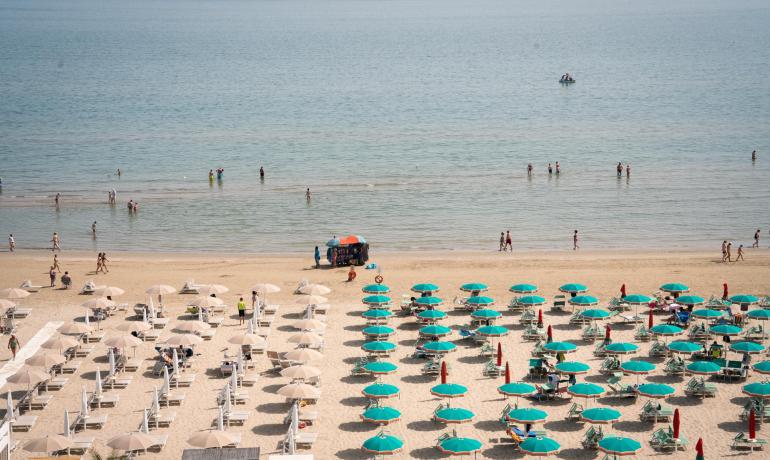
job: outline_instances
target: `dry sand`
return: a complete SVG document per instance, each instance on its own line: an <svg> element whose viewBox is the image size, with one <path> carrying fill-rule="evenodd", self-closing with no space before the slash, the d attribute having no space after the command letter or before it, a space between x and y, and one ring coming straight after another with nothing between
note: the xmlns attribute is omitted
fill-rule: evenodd
<svg viewBox="0 0 770 460"><path fill-rule="evenodd" d="M18 335L23 346L45 322L83 316L82 302L89 299L77 293L87 279L126 289L126 295L115 300L132 304L144 300L144 288L159 281L180 288L185 280L224 284L232 290L223 296L230 307L226 321L211 342L206 342L196 349L204 355L196 362L197 381L191 386L171 428L159 430L170 435L167 447L156 458L179 458L190 433L210 427L216 415L216 392L227 382L215 372L228 343L226 339L241 330L234 315L237 296L241 294L248 299L248 288L259 281L277 284L283 290L269 300L281 305L269 338L270 349L286 351L294 347L284 341L292 332L288 326L302 312L291 293L301 278L332 287L322 380L323 396L317 407L322 416L311 430L321 434L312 452L318 458L367 458L360 448L363 441L377 432L377 427L358 421L365 401L359 392L374 379L349 376L351 364L362 352L360 288L374 279L374 273L360 269L357 281L346 284L346 268L312 270L309 259L296 256L260 256L152 254L110 254L110 274L93 275L95 255L66 252L60 256L62 267L73 274L75 289L67 291L46 288L19 303L33 308L35 313L19 324ZM413 283L429 281L441 285L440 296L450 303L462 282L481 281L490 285L489 295L498 300L497 309L504 310L512 294L506 290L513 283L530 282L540 285L540 293L549 300L565 282L584 282L603 302L616 295L621 284L626 282L629 292L652 294L662 282L678 281L691 285L692 292L705 296L721 293L722 282L728 282L732 293L770 293L770 252L748 249L746 262L722 265L713 254L682 252L659 254L632 252L574 252L509 254L489 253L448 253L384 254L375 256L396 303ZM448 429L429 420L439 401L428 393L437 380L421 376L422 361L410 359L418 329L413 319L397 317L390 322L398 331L393 341L400 346L391 361L399 365L398 372L382 379L401 388L401 397L388 402L404 413L401 421L387 428L405 441L405 450L397 458L443 458L433 446L437 437ZM729 440L747 426L737 418L746 399L741 393L742 383L719 383L719 396L704 401L684 397L681 390L686 379L665 377L659 368L647 380L675 384L678 393L668 401L682 411L682 434L692 442L688 452L673 454L672 458L692 458L694 442L703 435L707 457L730 455ZM485 444L478 458L517 458L522 456L497 440L505 433L496 420L505 403L495 391L502 381L481 376L485 360L478 358L478 349L458 340L458 351L449 355L450 381L470 386L470 395L454 403L477 413L475 422L457 427L459 433L480 439ZM252 414L244 428L230 428L243 433L242 446L260 446L264 458L276 449L287 428L281 421L289 408L275 392L287 379L265 372L257 386L248 389ZM119 406L101 410L110 416L103 431L88 430L87 435L96 437L96 449L104 455L110 451L103 444L112 436L139 428L142 408L150 406L150 390L161 382L150 374L148 366L135 374L134 383L120 393ZM81 386L93 387L95 367L105 368L106 347L101 343L45 410L35 412L40 418L31 432L14 434L22 441L61 430L63 410L78 411ZM561 458L594 458L598 453L581 450L580 440L588 425L563 420L570 402L565 400L544 403L522 402L545 409L551 416L543 428L562 445ZM16 286L27 278L46 286L51 252L0 253L0 287ZM639 458L656 455L647 442L656 425L639 422L638 412L645 399L627 400L601 398L598 403L621 409L624 419L604 431L630 436L644 443ZM517 317L506 312L499 323L514 330L502 340L506 361L510 362L515 380L525 377L532 342L523 342ZM551 315L546 310L545 322L554 326L555 340L574 340L582 345L572 358L587 362L593 367L586 380L603 384L597 370L601 361L592 356L593 345L579 342L580 329L566 325L569 315ZM172 295L164 299L172 320L181 315L190 296ZM468 323L468 314L450 313L444 324L457 327ZM633 328L616 326L614 340L633 340ZM154 355L153 344L147 343L137 353L151 360ZM125 319L121 314L102 324L112 330ZM259 370L268 369L267 358L259 357ZM646 356L648 345L642 344L639 356ZM14 390L21 389L9 384L1 391ZM3 363L10 353L3 347ZM17 449L17 459L28 454ZM760 435L770 437L764 425ZM755 373L749 381L762 379ZM162 337L172 334L169 326Z"/></svg>

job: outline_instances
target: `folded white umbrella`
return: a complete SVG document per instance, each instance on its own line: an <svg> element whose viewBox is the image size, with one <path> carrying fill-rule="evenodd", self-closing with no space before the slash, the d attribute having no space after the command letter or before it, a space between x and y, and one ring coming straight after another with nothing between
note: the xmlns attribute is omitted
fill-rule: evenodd
<svg viewBox="0 0 770 460"><path fill-rule="evenodd" d="M317 284L311 284L300 288L300 293L308 295L315 295L322 296L331 293L331 289L323 285Z"/></svg>
<svg viewBox="0 0 770 460"><path fill-rule="evenodd" d="M85 386L82 388L81 399L81 409L80 413L81 417L87 417L89 414L89 403L87 394Z"/></svg>
<svg viewBox="0 0 770 460"><path fill-rule="evenodd" d="M116 363L113 348L110 348L108 352L109 373L108 375L109 377L113 377L116 373Z"/></svg>
<svg viewBox="0 0 770 460"><path fill-rule="evenodd" d="M232 372L229 385L230 387L232 392L237 392L238 390L238 377L237 372Z"/></svg>
<svg viewBox="0 0 770 460"><path fill-rule="evenodd" d="M63 435L68 438L72 437L71 436L70 427L70 422L68 410L64 409L63 426Z"/></svg>
<svg viewBox="0 0 770 460"><path fill-rule="evenodd" d="M144 409L143 412L143 419L142 424L140 430L140 432L147 434L149 433L148 409Z"/></svg>
<svg viewBox="0 0 770 460"><path fill-rule="evenodd" d="M172 365L173 373L178 379L179 373L179 359L176 348L172 349Z"/></svg>
<svg viewBox="0 0 770 460"><path fill-rule="evenodd" d="M153 414L159 414L161 409L160 410L160 405L158 391L157 387L155 387L153 391L153 399L152 403L151 412Z"/></svg>
<svg viewBox="0 0 770 460"><path fill-rule="evenodd" d="M99 368L96 369L95 382L95 387L94 396L97 397L101 397L102 393L103 390L102 385L101 373Z"/></svg>
<svg viewBox="0 0 770 460"><path fill-rule="evenodd" d="M7 393L7 397L6 414L4 420L7 421L13 421L15 418L15 412L14 405L12 397L12 394L9 390Z"/></svg>
<svg viewBox="0 0 770 460"><path fill-rule="evenodd" d="M23 289L17 288L6 288L4 289L0 289L0 298L13 300L25 298L29 296L31 293Z"/></svg>
<svg viewBox="0 0 770 460"><path fill-rule="evenodd" d="M170 393L170 379L168 371L168 369L164 364L163 369L163 383L161 389L161 393L164 397Z"/></svg>
<svg viewBox="0 0 770 460"><path fill-rule="evenodd" d="M223 409L226 414L230 414L232 409L231 400L231 392L230 385L226 385L224 389L224 395L223 399L224 399L223 405Z"/></svg>
<svg viewBox="0 0 770 460"><path fill-rule="evenodd" d="M244 372L244 358L242 350L239 346L236 364L237 368L235 373L239 373Z"/></svg>
<svg viewBox="0 0 770 460"><path fill-rule="evenodd" d="M110 286L105 287L101 288L94 291L94 294L103 297L110 297L119 296L125 294L124 290L118 287Z"/></svg>

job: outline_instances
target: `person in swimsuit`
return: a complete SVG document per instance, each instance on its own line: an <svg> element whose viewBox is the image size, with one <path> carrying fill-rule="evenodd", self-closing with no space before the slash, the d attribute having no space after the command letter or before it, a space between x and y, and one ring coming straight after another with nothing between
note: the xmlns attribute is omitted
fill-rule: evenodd
<svg viewBox="0 0 770 460"><path fill-rule="evenodd" d="M505 250L505 239L504 232L501 232L499 242L499 252L501 252Z"/></svg>
<svg viewBox="0 0 770 460"><path fill-rule="evenodd" d="M529 163L527 167L527 172L528 176L531 176L532 174L533 167L531 163Z"/></svg>
<svg viewBox="0 0 770 460"><path fill-rule="evenodd" d="M623 167L621 162L620 161L617 165L616 169L617 173L617 177L621 177L623 172Z"/></svg>
<svg viewBox="0 0 770 460"><path fill-rule="evenodd" d="M754 242L752 246L752 248L759 248L759 244L760 234L761 233L760 229L757 229L754 235Z"/></svg>
<svg viewBox="0 0 770 460"><path fill-rule="evenodd" d="M102 259L102 254L100 251L97 256L97 264L95 272L97 274L101 272L103 268Z"/></svg>
<svg viewBox="0 0 770 460"><path fill-rule="evenodd" d="M60 199L61 194L57 192L55 196L55 207L57 208L59 207Z"/></svg>
<svg viewBox="0 0 770 460"><path fill-rule="evenodd" d="M550 176L553 172L553 169L551 163L549 163L548 166L548 173Z"/></svg>
<svg viewBox="0 0 770 460"><path fill-rule="evenodd" d="M556 175L559 175L560 173L560 165L558 161L555 164Z"/></svg>
<svg viewBox="0 0 770 460"><path fill-rule="evenodd" d="M306 201L309 202L311 201L311 193L309 187L306 190Z"/></svg>
<svg viewBox="0 0 770 460"><path fill-rule="evenodd" d="M320 257L321 259L320 251L318 246L315 246L314 252L314 256L315 264L316 268L320 268Z"/></svg>
<svg viewBox="0 0 770 460"><path fill-rule="evenodd" d="M738 248L737 256L735 261L737 262L739 260L744 260L743 251L743 246L741 243Z"/></svg>
<svg viewBox="0 0 770 460"><path fill-rule="evenodd" d="M579 248L578 241L578 230L574 230L573 237L573 250L577 250Z"/></svg>
<svg viewBox="0 0 770 460"><path fill-rule="evenodd" d="M732 262L731 257L731 252L732 242L728 242L726 248L726 252L727 262Z"/></svg>
<svg viewBox="0 0 770 460"><path fill-rule="evenodd" d="M357 274L353 265L350 265L350 269L349 269L347 282L351 282L355 280L357 276Z"/></svg>
<svg viewBox="0 0 770 460"><path fill-rule="evenodd" d="M213 170L210 170L208 174L208 177L210 181L213 181L214 179L214 175Z"/></svg>
<svg viewBox="0 0 770 460"><path fill-rule="evenodd" d="M727 242L725 239L722 244L722 262L725 262L727 259Z"/></svg>
<svg viewBox="0 0 770 460"><path fill-rule="evenodd" d="M15 238L14 240L13 234L9 234L8 243L9 241L9 250L10 252L14 252L15 246Z"/></svg>
<svg viewBox="0 0 770 460"><path fill-rule="evenodd" d="M122 174L121 170L118 168L116 172L116 175L120 178Z"/></svg>
<svg viewBox="0 0 770 460"><path fill-rule="evenodd" d="M512 238L510 234L510 231L507 231L506 234L505 249L510 249L511 253L512 251Z"/></svg>
<svg viewBox="0 0 770 460"><path fill-rule="evenodd" d="M630 177L631 170L631 166L629 162L626 166L626 174L627 178Z"/></svg>
<svg viewBox="0 0 770 460"><path fill-rule="evenodd" d="M98 222L94 221L91 227L92 232L92 236L94 240L96 237L96 229L97 223Z"/></svg>
<svg viewBox="0 0 770 460"><path fill-rule="evenodd" d="M756 161L757 157L756 152L756 150L753 150L752 153L752 157L751 155L752 162Z"/></svg>
<svg viewBox="0 0 770 460"><path fill-rule="evenodd" d="M11 351L12 355L12 360L15 360L16 356L17 353L20 347L20 344L16 336L12 334L9 339L8 344L8 349Z"/></svg>
<svg viewBox="0 0 770 460"><path fill-rule="evenodd" d="M61 251L60 244L60 238L57 232L54 232L52 238L51 243L52 241L52 251L59 250Z"/></svg>
<svg viewBox="0 0 770 460"><path fill-rule="evenodd" d="M51 266L49 272L50 282L50 286L52 289L55 285L56 275L56 271L55 271L53 266Z"/></svg>
<svg viewBox="0 0 770 460"><path fill-rule="evenodd" d="M265 175L264 169L261 165L259 171L260 179L264 181Z"/></svg>

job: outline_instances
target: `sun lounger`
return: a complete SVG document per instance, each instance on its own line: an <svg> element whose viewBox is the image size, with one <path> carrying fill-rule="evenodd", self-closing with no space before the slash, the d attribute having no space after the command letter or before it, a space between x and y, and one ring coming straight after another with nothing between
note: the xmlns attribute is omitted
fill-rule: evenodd
<svg viewBox="0 0 770 460"><path fill-rule="evenodd" d="M530 309L524 310L519 318L519 323L523 325L530 325L537 324L538 319L537 315L534 311Z"/></svg>
<svg viewBox="0 0 770 460"><path fill-rule="evenodd" d="M635 398L639 395L636 391L636 386L620 383L623 376L623 372L617 372L608 378L607 385L611 392L608 396L624 398Z"/></svg>
<svg viewBox="0 0 770 460"><path fill-rule="evenodd" d="M23 319L29 316L32 312L32 308L24 308L16 306L5 311L7 315L14 319Z"/></svg>
<svg viewBox="0 0 770 460"><path fill-rule="evenodd" d="M95 350L95 346L88 344L81 344L74 348L73 353L75 357L86 357Z"/></svg>
<svg viewBox="0 0 770 460"><path fill-rule="evenodd" d="M674 412L673 408L654 401L647 401L640 412L640 420L644 422L651 421L655 423L659 421L668 421L673 416Z"/></svg>
<svg viewBox="0 0 770 460"><path fill-rule="evenodd" d="M208 324L213 328L217 328L218 327L224 322L224 318L220 316L209 315L206 317L204 317L204 321Z"/></svg>
<svg viewBox="0 0 770 460"><path fill-rule="evenodd" d="M621 323L626 324L636 324L644 322L644 317L638 315L627 313L619 314L618 317Z"/></svg>
<svg viewBox="0 0 770 460"><path fill-rule="evenodd" d="M671 427L661 428L653 432L650 440L650 444L654 449L662 451L670 451L685 450L688 444L688 440L680 435L678 439L674 438L674 434Z"/></svg>
<svg viewBox="0 0 770 460"><path fill-rule="evenodd" d="M161 334L161 332L157 330L148 330L146 331L142 331L137 333L137 337L143 341L148 342L153 342L157 341Z"/></svg>
<svg viewBox="0 0 770 460"><path fill-rule="evenodd" d="M255 385L259 380L259 375L256 373L243 373L238 375L238 384L247 387L251 387Z"/></svg>
<svg viewBox="0 0 770 460"><path fill-rule="evenodd" d="M756 450L763 450L765 444L767 444L767 440L763 439L749 439L746 433L741 432L737 435L733 439L731 446L732 449L750 449L751 451Z"/></svg>
<svg viewBox="0 0 770 460"><path fill-rule="evenodd" d="M300 431L295 435L294 441L297 448L306 449L310 449L318 438L318 433L308 433Z"/></svg>
<svg viewBox="0 0 770 460"><path fill-rule="evenodd" d="M432 359L423 365L421 371L423 375L436 375L440 374L441 368L441 364L442 360L438 359ZM447 362L447 368L451 367Z"/></svg>
<svg viewBox="0 0 770 460"><path fill-rule="evenodd" d="M104 392L98 396L95 395L91 397L90 402L91 406L99 408L106 407L115 407L119 401L119 395L115 393L108 393Z"/></svg>
<svg viewBox="0 0 770 460"><path fill-rule="evenodd" d="M684 375L686 367L684 360L678 356L674 356L666 361L664 365L664 373L667 375Z"/></svg>
<svg viewBox="0 0 770 460"><path fill-rule="evenodd" d="M743 410L739 417L743 421L748 421L750 412L753 410L758 421L762 422L770 420L770 407L762 399L753 397L744 405Z"/></svg>
<svg viewBox="0 0 770 460"><path fill-rule="evenodd" d="M245 424L248 419L250 415L250 411L230 411L223 414L226 426L235 425L241 426Z"/></svg>
<svg viewBox="0 0 770 460"><path fill-rule="evenodd" d="M125 389L132 381L132 376L124 377L120 377L114 376L105 378L103 384L105 388L116 389Z"/></svg>
<svg viewBox="0 0 770 460"><path fill-rule="evenodd" d="M31 280L25 280L20 286L21 289L34 293L39 291L43 286L39 285L34 285Z"/></svg>
<svg viewBox="0 0 770 460"><path fill-rule="evenodd" d="M687 396L693 396L702 398L709 397L715 397L717 392L717 387L715 384L706 382L703 377L693 377L686 385L684 391Z"/></svg>
<svg viewBox="0 0 770 460"><path fill-rule="evenodd" d="M172 384L176 387L189 387L194 382L196 378L196 374L173 374L170 379Z"/></svg>
<svg viewBox="0 0 770 460"><path fill-rule="evenodd" d="M91 280L90 280L85 283L83 287L80 291L79 294L84 295L92 295L97 290L103 288L107 286L99 285L95 285L95 283Z"/></svg>
<svg viewBox="0 0 770 460"><path fill-rule="evenodd" d="M642 325L635 331L635 335L634 336L635 340L643 342L646 342L650 340L652 336L648 328L643 325Z"/></svg>
<svg viewBox="0 0 770 460"><path fill-rule="evenodd" d="M96 415L92 414L84 417L79 415L74 425L75 428L81 427L84 429L102 429L107 422L108 418L108 414Z"/></svg>
<svg viewBox="0 0 770 460"><path fill-rule="evenodd" d="M59 367L59 371L63 374L73 374L77 372L83 361L77 360L71 360L64 363Z"/></svg>
<svg viewBox="0 0 770 460"><path fill-rule="evenodd" d="M498 377L503 374L504 370L504 366L497 366L496 361L492 360L487 362L483 370L483 375L489 377Z"/></svg>
<svg viewBox="0 0 770 460"><path fill-rule="evenodd" d="M553 302L551 306L551 311L561 312L565 310L566 306L566 298L565 296L560 294L561 295L555 295L553 299Z"/></svg>
<svg viewBox="0 0 770 460"><path fill-rule="evenodd" d="M148 423L151 428L154 427L156 428L167 427L171 425L175 419L176 415L176 412L163 411L158 413L150 414L148 419Z"/></svg>
<svg viewBox="0 0 770 460"><path fill-rule="evenodd" d="M97 343L101 341L106 335L106 331L100 330L102 331L93 331L83 335L83 339L85 343Z"/></svg>
<svg viewBox="0 0 770 460"><path fill-rule="evenodd" d="M547 335L545 329L536 327L535 325L529 325L524 329L522 336L523 340L528 341L537 341L546 339Z"/></svg>
<svg viewBox="0 0 770 460"><path fill-rule="evenodd" d="M180 405L184 401L186 397L186 393L174 392L170 392L165 394L160 395L159 399L159 403L163 406Z"/></svg>
<svg viewBox="0 0 770 460"><path fill-rule="evenodd" d="M603 374L613 374L620 370L620 366L621 362L617 357L611 356L612 357L605 358L602 363L600 367L599 372Z"/></svg>
<svg viewBox="0 0 770 460"><path fill-rule="evenodd" d="M657 357L664 357L668 356L669 352L665 343L658 341L654 341L656 342L652 342L649 352L649 356L654 358Z"/></svg>
<svg viewBox="0 0 770 460"><path fill-rule="evenodd" d="M22 431L26 432L32 429L36 422L38 417L33 415L18 415L14 416L11 422L11 427L12 431Z"/></svg>
<svg viewBox="0 0 770 460"><path fill-rule="evenodd" d="M84 455L88 450L92 448L93 443L95 439L94 437L82 436L72 436L71 439L72 445L69 450L69 454L77 454Z"/></svg>
<svg viewBox="0 0 770 460"><path fill-rule="evenodd" d="M548 370L545 366L542 357L537 359L529 359L529 368L528 373L526 377L532 380L542 380L546 378L548 374Z"/></svg>
<svg viewBox="0 0 770 460"><path fill-rule="evenodd" d="M134 372L141 368L145 360L141 358L132 358L127 360L126 361L122 368L123 371L130 372Z"/></svg>
<svg viewBox="0 0 770 460"><path fill-rule="evenodd" d="M68 383L69 379L65 377L58 377L47 380L44 384L45 391L57 391L62 389L64 385Z"/></svg>
<svg viewBox="0 0 770 460"><path fill-rule="evenodd" d="M592 342L597 339L600 339L604 337L604 333L602 329L594 324L590 324L584 328L581 333L581 336L583 340Z"/></svg>
<svg viewBox="0 0 770 460"><path fill-rule="evenodd" d="M194 282L194 280L187 280L179 291L180 294L198 294L200 289L201 285Z"/></svg>
<svg viewBox="0 0 770 460"><path fill-rule="evenodd" d="M50 402L53 398L53 395L44 394L42 395L33 395L27 398L25 403L18 406L23 407L31 407L32 410L40 410L45 409Z"/></svg>
<svg viewBox="0 0 770 460"><path fill-rule="evenodd" d="M581 442L582 446L586 449L595 449L598 447L598 443L604 438L604 435L601 427L592 425L586 432Z"/></svg>

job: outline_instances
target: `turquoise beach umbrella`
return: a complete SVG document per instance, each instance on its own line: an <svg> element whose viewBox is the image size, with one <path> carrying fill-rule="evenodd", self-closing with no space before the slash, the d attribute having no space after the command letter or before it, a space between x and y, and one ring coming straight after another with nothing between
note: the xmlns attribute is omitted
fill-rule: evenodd
<svg viewBox="0 0 770 460"><path fill-rule="evenodd" d="M766 360L757 363L752 366L755 371L762 374L770 374L770 361Z"/></svg>
<svg viewBox="0 0 770 460"><path fill-rule="evenodd" d="M588 397L597 397L601 395L605 392L604 388L598 385L590 383L578 383L568 387L567 392L574 396L590 398Z"/></svg>
<svg viewBox="0 0 770 460"><path fill-rule="evenodd" d="M638 441L629 438L614 436L606 436L599 441L598 446L599 449L608 454L625 456L626 455L631 455L639 451L642 446Z"/></svg>
<svg viewBox="0 0 770 460"><path fill-rule="evenodd" d="M705 319L710 320L721 318L725 314L722 312L717 310L709 309L700 309L692 312L693 317Z"/></svg>
<svg viewBox="0 0 770 460"><path fill-rule="evenodd" d="M533 394L537 391L535 386L522 382L513 382L511 383L505 384L498 387L498 392L504 395L509 396L513 396L520 397L527 396Z"/></svg>
<svg viewBox="0 0 770 460"><path fill-rule="evenodd" d="M386 326L369 326L362 330L363 334L369 336L388 336L393 334L396 332L393 328Z"/></svg>
<svg viewBox="0 0 770 460"><path fill-rule="evenodd" d="M757 303L760 300L756 296L752 295L743 294L739 294L729 298L730 302L736 304L740 304L744 305Z"/></svg>
<svg viewBox="0 0 770 460"><path fill-rule="evenodd" d="M660 285L660 290L671 293L680 293L689 291L689 286L679 283L667 283L661 286Z"/></svg>
<svg viewBox="0 0 770 460"><path fill-rule="evenodd" d="M736 352L741 353L756 354L765 351L765 347L758 343L750 341L741 341L730 344L730 350Z"/></svg>
<svg viewBox="0 0 770 460"><path fill-rule="evenodd" d="M595 297L590 295L580 295L569 299L569 303L573 305L582 306L589 306L598 304L599 300Z"/></svg>
<svg viewBox="0 0 770 460"><path fill-rule="evenodd" d="M439 287L437 285L430 283L419 283L421 284L416 284L411 288L413 292L423 293L424 292L434 292L439 291Z"/></svg>
<svg viewBox="0 0 770 460"><path fill-rule="evenodd" d="M390 384L380 383L376 383L366 387L362 390L362 394L365 396L373 399L388 398L397 396L401 391L395 386Z"/></svg>
<svg viewBox="0 0 770 460"><path fill-rule="evenodd" d="M721 335L732 336L740 334L743 331L740 327L728 324L722 324L720 325L714 326L709 329L710 332L714 334Z"/></svg>
<svg viewBox="0 0 770 460"><path fill-rule="evenodd" d="M415 303L420 306L434 307L442 304L443 300L437 297L428 296L426 297L420 297L415 299Z"/></svg>
<svg viewBox="0 0 770 460"><path fill-rule="evenodd" d="M418 317L425 320L438 320L443 319L448 315L444 312L439 310L424 310L417 314Z"/></svg>
<svg viewBox="0 0 770 460"><path fill-rule="evenodd" d="M584 285L577 283L569 283L563 285L559 287L559 291L567 293L580 293L588 291L588 288Z"/></svg>
<svg viewBox="0 0 770 460"><path fill-rule="evenodd" d="M705 303L705 299L699 296L695 295L685 295L677 297L676 302L680 304L689 306L700 305Z"/></svg>
<svg viewBox="0 0 770 460"><path fill-rule="evenodd" d="M675 389L669 385L654 383L646 383L641 385L637 388L637 392L641 395L646 396L652 398L664 398L674 393Z"/></svg>
<svg viewBox="0 0 770 460"><path fill-rule="evenodd" d="M522 284L517 284L510 287L509 291L516 293L524 294L529 293L534 293L538 291L538 287L533 284L524 283L520 283Z"/></svg>
<svg viewBox="0 0 770 460"><path fill-rule="evenodd" d="M519 446L519 450L530 455L544 456L558 452L561 447L559 443L552 439L545 437L527 437Z"/></svg>
<svg viewBox="0 0 770 460"><path fill-rule="evenodd" d="M674 341L667 345L668 349L673 352L687 354L698 352L703 350L703 345L694 342L686 341Z"/></svg>
<svg viewBox="0 0 770 460"><path fill-rule="evenodd" d="M705 375L716 374L721 372L721 366L711 361L694 361L686 366L687 371L693 374L698 374Z"/></svg>
<svg viewBox="0 0 770 460"><path fill-rule="evenodd" d="M590 370L590 366L584 363L575 361L564 361L555 365L555 369L559 372L565 374L581 374L586 373Z"/></svg>
<svg viewBox="0 0 770 460"><path fill-rule="evenodd" d="M620 368L622 371L631 374L646 374L653 371L655 369L655 365L651 363L644 361L635 360L631 361L628 361L621 363Z"/></svg>
<svg viewBox="0 0 770 460"><path fill-rule="evenodd" d="M372 309L362 313L362 317L369 319L386 319L393 315L393 313L387 310L377 309Z"/></svg>
<svg viewBox="0 0 770 460"><path fill-rule="evenodd" d="M454 455L470 455L480 450L482 446L481 442L472 438L450 437L440 442L437 448L443 453Z"/></svg>
<svg viewBox="0 0 770 460"><path fill-rule="evenodd" d="M385 434L384 432L380 432L379 434L367 440L363 443L363 449L368 452L377 455L387 455L394 454L402 450L404 444L402 440L394 436Z"/></svg>
<svg viewBox="0 0 770 460"><path fill-rule="evenodd" d="M373 352L371 353L382 352L388 352L392 351L396 349L396 345L393 343L385 341L370 341L372 342L367 342L362 345L362 349L367 352Z"/></svg>
<svg viewBox="0 0 770 460"><path fill-rule="evenodd" d="M621 413L615 409L604 407L597 407L583 410L580 415L581 419L593 424L603 424L615 422L621 418Z"/></svg>
<svg viewBox="0 0 770 460"><path fill-rule="evenodd" d="M437 396L443 398L451 398L462 397L468 392L468 388L462 385L457 384L453 383L448 383L444 384L440 384L432 387L430 391L432 395Z"/></svg>
<svg viewBox="0 0 770 460"><path fill-rule="evenodd" d="M384 361L374 361L368 363L363 366L363 369L372 374L377 374L375 375L384 374L389 374L395 372L398 368L398 366L392 363Z"/></svg>
<svg viewBox="0 0 770 460"><path fill-rule="evenodd" d="M401 415L400 411L390 407L384 406L374 406L366 410L361 416L362 421L370 423L381 424L383 425L397 421L400 419Z"/></svg>
<svg viewBox="0 0 770 460"><path fill-rule="evenodd" d="M653 326L650 330L653 334L657 335L666 336L672 336L681 334L684 332L683 329L677 326L666 324L658 324L660 325Z"/></svg>
<svg viewBox="0 0 770 460"><path fill-rule="evenodd" d="M770 382L756 382L743 386L743 393L753 397L764 398L770 398Z"/></svg>
<svg viewBox="0 0 770 460"><path fill-rule="evenodd" d="M653 300L650 296L639 294L630 294L622 298L622 301L629 304L639 305L648 304Z"/></svg>
<svg viewBox="0 0 770 460"><path fill-rule="evenodd" d="M369 294L385 294L391 291L388 286L380 284L370 284L362 288L362 292Z"/></svg>
<svg viewBox="0 0 770 460"><path fill-rule="evenodd" d="M489 306L494 304L494 299L490 297L486 296L474 296L470 297L466 300L466 304L470 306Z"/></svg>
<svg viewBox="0 0 770 460"><path fill-rule="evenodd" d="M522 297L517 300L517 303L522 305L529 306L535 306L542 305L546 303L546 298L536 295L528 295Z"/></svg>
<svg viewBox="0 0 770 460"><path fill-rule="evenodd" d="M470 314L472 318L485 320L494 319L503 315L499 312L494 310L488 309L481 309L475 311Z"/></svg>
<svg viewBox="0 0 770 460"><path fill-rule="evenodd" d="M559 353L567 353L576 351L577 347L576 345L569 342L552 342L544 344L543 347L545 350L554 352Z"/></svg>
<svg viewBox="0 0 770 460"><path fill-rule="evenodd" d="M371 305L385 305L391 303L391 298L385 295L370 295L363 298L362 301L364 304Z"/></svg>
<svg viewBox="0 0 770 460"><path fill-rule="evenodd" d="M476 330L477 334L490 337L499 337L508 334L508 329L502 326L483 326Z"/></svg>
<svg viewBox="0 0 770 460"><path fill-rule="evenodd" d="M473 282L475 283L467 283L460 286L460 290L467 292L479 291L479 292L488 290L488 286L486 284L482 283L477 283Z"/></svg>
<svg viewBox="0 0 770 460"><path fill-rule="evenodd" d="M536 423L543 422L549 417L546 411L534 408L515 408L508 412L507 417L510 421L521 423Z"/></svg>
<svg viewBox="0 0 770 460"><path fill-rule="evenodd" d="M464 423L472 421L475 415L472 411L463 408L451 407L447 407L434 413L434 416L437 421L449 424L460 423Z"/></svg>
<svg viewBox="0 0 770 460"><path fill-rule="evenodd" d="M601 309L587 309L580 313L582 317L594 320L604 319L610 316L610 314L608 311ZM585 296L580 296L583 297Z"/></svg>
<svg viewBox="0 0 770 460"><path fill-rule="evenodd" d="M425 326L419 329L419 334L426 336L445 336L451 333L453 331L449 327L433 324L435 325L431 325Z"/></svg>
<svg viewBox="0 0 770 460"><path fill-rule="evenodd" d="M632 353L637 351L639 347L633 343L621 342L614 342L604 346L604 350L609 353L614 354L625 354Z"/></svg>
<svg viewBox="0 0 770 460"><path fill-rule="evenodd" d="M425 343L422 347L425 351L436 353L444 353L452 351L456 349L456 345L454 343L442 341L434 341Z"/></svg>
<svg viewBox="0 0 770 460"><path fill-rule="evenodd" d="M753 310L749 312L748 313L748 317L752 319L762 320L766 320L770 319L770 310L758 309L757 310Z"/></svg>

